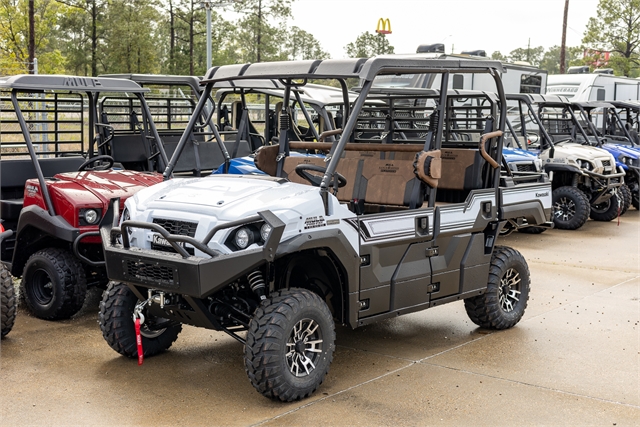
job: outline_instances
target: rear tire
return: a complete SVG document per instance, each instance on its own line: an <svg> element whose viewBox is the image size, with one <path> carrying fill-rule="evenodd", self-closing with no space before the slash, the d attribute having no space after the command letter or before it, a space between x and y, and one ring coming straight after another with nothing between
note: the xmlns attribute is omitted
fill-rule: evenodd
<svg viewBox="0 0 640 427"><path fill-rule="evenodd" d="M509 247L495 246L490 266L487 290L485 294L465 299L465 309L472 322L484 328L501 330L510 328L519 322L523 315L527 305L530 287L530 276L528 266L523 256L516 250Z"/></svg>
<svg viewBox="0 0 640 427"><path fill-rule="evenodd" d="M331 312L320 296L306 289L293 288L274 292L255 312L250 322L245 345L245 369L252 384L263 396L288 402L308 397L320 386L328 372L335 348L335 328Z"/></svg>
<svg viewBox="0 0 640 427"><path fill-rule="evenodd" d="M528 227L520 228L519 227L518 232L529 234L540 234L547 230L543 227L530 226Z"/></svg>
<svg viewBox="0 0 640 427"><path fill-rule="evenodd" d="M1 338L4 338L11 330L14 324L17 310L15 290L10 273L4 264L0 263L0 296Z"/></svg>
<svg viewBox="0 0 640 427"><path fill-rule="evenodd" d="M620 194L615 194L605 201L601 203L592 205L591 208L590 216L593 220L606 222L611 221L621 215L622 207L623 203L619 195Z"/></svg>
<svg viewBox="0 0 640 427"><path fill-rule="evenodd" d="M579 228L584 225L588 218L590 210L589 201L586 195L580 190L574 187L568 186L563 186L554 190L552 194L552 201L554 210L553 215L553 220L555 227L561 229L574 230Z"/></svg>
<svg viewBox="0 0 640 427"><path fill-rule="evenodd" d="M131 358L138 358L135 328L133 317L133 312L136 305L139 301L137 297L124 283L110 282L104 293L100 304L99 321L101 330L104 338L112 349L124 356ZM153 323L159 319L145 314L145 321L141 326L141 332L144 357L152 356L170 348L177 338L182 329L182 324L174 324L158 330L153 328Z"/></svg>
<svg viewBox="0 0 640 427"><path fill-rule="evenodd" d="M58 248L47 248L34 253L28 260L25 266L21 284L21 294L24 295L26 306L38 318L49 320L57 320L70 318L81 309L85 299L87 287L84 267L79 260L66 250Z"/></svg>

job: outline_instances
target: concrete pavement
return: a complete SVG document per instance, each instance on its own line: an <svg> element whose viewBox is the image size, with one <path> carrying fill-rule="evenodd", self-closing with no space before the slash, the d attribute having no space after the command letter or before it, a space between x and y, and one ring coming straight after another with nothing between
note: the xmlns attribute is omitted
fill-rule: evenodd
<svg viewBox="0 0 640 427"><path fill-rule="evenodd" d="M523 320L511 330L495 332L478 329L467 317L461 301L353 330L338 326L336 354L326 381L311 398L286 405L266 399L254 390L244 372L242 346L225 334L186 326L170 351L146 360L141 367L111 350L102 337L97 321L98 292L92 292L82 312L70 321L50 322L39 320L20 309L13 331L0 343L1 426L81 426L328 425L485 425L498 426L563 425L634 426L640 424L640 212L631 208L618 222L604 223L590 221L578 231L551 230L539 235L513 234L498 242L521 250L528 262L532 276L531 297Z"/></svg>

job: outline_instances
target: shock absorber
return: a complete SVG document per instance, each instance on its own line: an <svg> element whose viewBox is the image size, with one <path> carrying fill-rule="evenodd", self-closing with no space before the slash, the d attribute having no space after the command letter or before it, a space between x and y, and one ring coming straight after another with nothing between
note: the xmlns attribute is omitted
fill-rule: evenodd
<svg viewBox="0 0 640 427"><path fill-rule="evenodd" d="M260 297L261 301L266 299L265 293L266 287L262 272L259 270L255 270L255 271L247 275L247 279L250 287L253 292Z"/></svg>

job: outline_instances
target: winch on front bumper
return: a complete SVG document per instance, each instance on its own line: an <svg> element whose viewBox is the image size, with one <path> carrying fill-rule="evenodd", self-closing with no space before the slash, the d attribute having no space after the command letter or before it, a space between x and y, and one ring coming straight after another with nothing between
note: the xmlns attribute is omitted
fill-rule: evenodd
<svg viewBox="0 0 640 427"><path fill-rule="evenodd" d="M270 211L261 211L256 215L216 226L201 241L188 236L170 234L167 230L158 224L127 220L119 226L115 222L119 216L119 202L113 199L100 227L108 278L112 280L167 292L191 296L197 298L205 298L221 289L238 278L254 270L260 265L274 260L278 244L286 225ZM262 247L243 250L227 254L211 249L207 245L217 231L263 221L272 228ZM148 229L160 234L175 249L177 253L131 247L126 229L131 227ZM187 243L208 254L210 258L191 256L180 243Z"/></svg>

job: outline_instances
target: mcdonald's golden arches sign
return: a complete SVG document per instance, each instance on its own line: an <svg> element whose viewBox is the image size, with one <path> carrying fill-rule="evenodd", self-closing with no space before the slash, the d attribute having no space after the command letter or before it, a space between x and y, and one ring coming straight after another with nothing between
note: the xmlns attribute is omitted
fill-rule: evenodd
<svg viewBox="0 0 640 427"><path fill-rule="evenodd" d="M390 21L388 18L384 19L380 17L377 24L376 33L385 34L391 34L392 32Z"/></svg>

